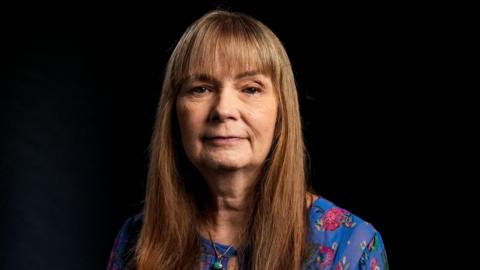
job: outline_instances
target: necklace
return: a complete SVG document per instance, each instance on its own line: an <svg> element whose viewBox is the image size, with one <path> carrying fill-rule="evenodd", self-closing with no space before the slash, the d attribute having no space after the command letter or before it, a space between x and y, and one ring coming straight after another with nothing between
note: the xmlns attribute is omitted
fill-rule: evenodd
<svg viewBox="0 0 480 270"><path fill-rule="evenodd" d="M208 231L208 232L210 239L211 242L214 248L215 253L215 257L216 257L215 261L213 265L213 269L220 270L218 269L223 269L223 264L222 266L221 260L230 249L233 245L230 245L226 251L223 254L219 255L211 236L210 231Z"/></svg>

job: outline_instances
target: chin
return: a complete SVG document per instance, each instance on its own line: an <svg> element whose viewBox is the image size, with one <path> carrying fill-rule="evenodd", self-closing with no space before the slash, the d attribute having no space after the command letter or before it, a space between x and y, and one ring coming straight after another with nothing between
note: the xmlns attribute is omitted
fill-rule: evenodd
<svg viewBox="0 0 480 270"><path fill-rule="evenodd" d="M246 166L248 164L245 162L240 161L242 160L237 159L233 160L229 159L223 159L219 160L214 158L213 159L209 159L204 162L205 166L213 169L224 170L237 170L242 168Z"/></svg>
<svg viewBox="0 0 480 270"><path fill-rule="evenodd" d="M219 162L212 162L211 164L213 168L224 170L235 170L243 168L245 165L246 164L242 164L237 161L232 161L230 162L226 161L223 161Z"/></svg>

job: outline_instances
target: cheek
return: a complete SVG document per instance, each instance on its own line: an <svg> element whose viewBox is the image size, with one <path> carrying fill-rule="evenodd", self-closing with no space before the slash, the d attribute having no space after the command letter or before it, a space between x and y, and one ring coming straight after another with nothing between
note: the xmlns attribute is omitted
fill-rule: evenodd
<svg viewBox="0 0 480 270"><path fill-rule="evenodd" d="M195 106L189 105L179 102L177 104L177 118L179 122L180 132L181 132L182 140L185 146L193 146L202 130L203 116L202 112L198 110Z"/></svg>
<svg viewBox="0 0 480 270"><path fill-rule="evenodd" d="M270 145L273 138L273 134L274 132L277 114L277 107L276 102L272 102L272 104L267 106L263 105L264 106L259 106L253 110L251 116L251 120L255 127L256 135L261 139L261 143L265 145L266 147Z"/></svg>
<svg viewBox="0 0 480 270"><path fill-rule="evenodd" d="M191 130L195 128L190 124L193 122L191 118L192 114L190 113L189 108L181 103L177 103L177 114L178 124L180 129L180 133L183 141L185 143L188 138L188 135L192 133Z"/></svg>
<svg viewBox="0 0 480 270"><path fill-rule="evenodd" d="M277 111L273 112L269 111L271 112L266 113L265 122L264 121L265 131L265 139L269 141L268 142L266 142L270 144L273 138L275 128L276 118L277 115L276 112Z"/></svg>
<svg viewBox="0 0 480 270"><path fill-rule="evenodd" d="M264 123L269 132L268 133L268 134L273 135L274 130L278 112L278 107L277 103L275 99L274 99L268 104L269 105L264 107L263 114L265 118Z"/></svg>

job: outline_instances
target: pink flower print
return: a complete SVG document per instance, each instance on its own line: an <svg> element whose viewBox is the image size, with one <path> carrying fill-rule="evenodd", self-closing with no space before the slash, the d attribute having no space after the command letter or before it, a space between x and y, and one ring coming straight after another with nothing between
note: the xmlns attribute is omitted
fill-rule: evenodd
<svg viewBox="0 0 480 270"><path fill-rule="evenodd" d="M342 219L343 215L343 211L341 209L337 208L332 208L326 212L322 218L323 223L325 230L330 231L336 230L341 224Z"/></svg>
<svg viewBox="0 0 480 270"><path fill-rule="evenodd" d="M317 258L317 263L319 263L321 269L322 269L328 266L332 265L334 257L334 250L326 246L320 246L319 249L319 255Z"/></svg>
<svg viewBox="0 0 480 270"><path fill-rule="evenodd" d="M376 258L375 259L374 257L370 263L370 270L380 270L380 265L379 267L378 262Z"/></svg>
<svg viewBox="0 0 480 270"><path fill-rule="evenodd" d="M352 219L351 215L348 211L335 207L325 212L324 214L316 224L318 230L333 231L339 228L343 224L347 227L353 227L355 224Z"/></svg>

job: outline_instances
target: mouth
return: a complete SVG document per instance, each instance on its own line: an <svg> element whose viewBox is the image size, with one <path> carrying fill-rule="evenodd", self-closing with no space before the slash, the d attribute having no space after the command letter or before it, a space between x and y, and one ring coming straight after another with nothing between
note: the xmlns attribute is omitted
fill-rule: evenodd
<svg viewBox="0 0 480 270"><path fill-rule="evenodd" d="M246 138L231 136L214 136L212 137L205 137L205 142L210 144L217 145L224 145L235 144L240 142Z"/></svg>

